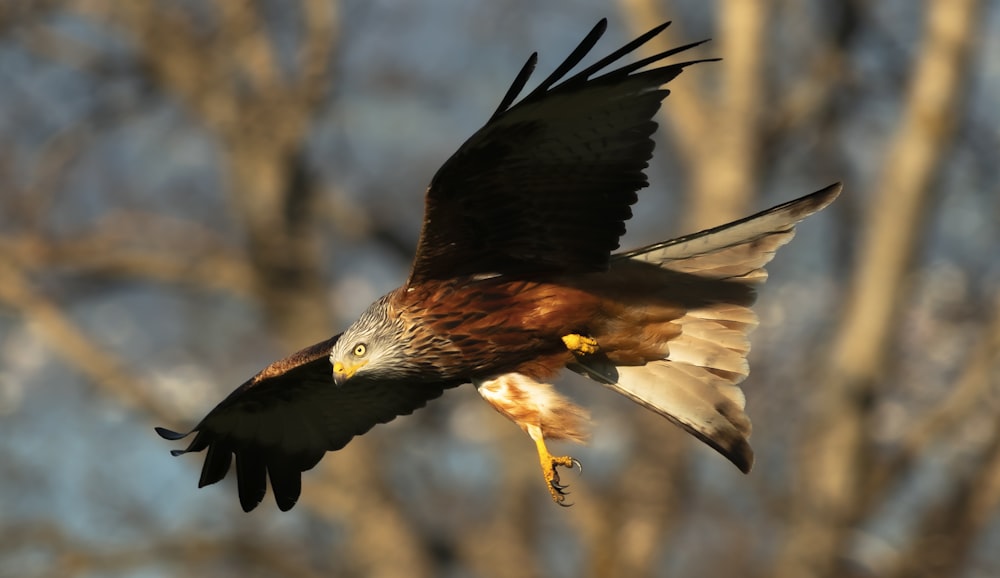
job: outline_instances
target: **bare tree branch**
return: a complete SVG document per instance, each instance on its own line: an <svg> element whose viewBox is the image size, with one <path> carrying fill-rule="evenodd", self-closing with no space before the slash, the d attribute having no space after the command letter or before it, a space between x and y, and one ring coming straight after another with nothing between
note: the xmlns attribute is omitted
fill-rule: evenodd
<svg viewBox="0 0 1000 578"><path fill-rule="evenodd" d="M0 303L21 314L27 322L35 326L49 343L52 350L69 363L75 366L106 394L129 407L140 409L158 420L172 420L175 414L169 407L150 393L149 389L137 386L142 382L137 376L131 374L117 358L98 345L66 316L62 308L42 295L40 289L31 283L20 266L0 252Z"/></svg>
<svg viewBox="0 0 1000 578"><path fill-rule="evenodd" d="M252 278L249 269L241 259L232 255L191 252L109 245L104 239L85 237L57 242L27 235L11 239L0 237L0 250L35 270L48 269L64 269L87 275L163 283L231 293L244 298L251 298L250 285Z"/></svg>

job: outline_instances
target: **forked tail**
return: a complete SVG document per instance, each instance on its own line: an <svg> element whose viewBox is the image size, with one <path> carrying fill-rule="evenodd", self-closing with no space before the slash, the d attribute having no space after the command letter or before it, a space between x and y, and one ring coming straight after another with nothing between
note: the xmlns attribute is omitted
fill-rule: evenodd
<svg viewBox="0 0 1000 578"><path fill-rule="evenodd" d="M749 373L746 356L750 349L749 334L757 325L757 317L750 308L755 296L753 288L767 280L765 268L777 249L793 239L795 223L829 205L841 192L841 184L835 184L812 194L723 226L617 255L614 259L644 262L675 273L683 286L675 289L685 314L669 322L681 328L661 345L666 357L640 365L616 365L603 356L580 356L570 368L600 382L676 423L724 455L743 472L749 472L753 463L753 453L748 441L752 424L744 411L745 397L738 386Z"/></svg>

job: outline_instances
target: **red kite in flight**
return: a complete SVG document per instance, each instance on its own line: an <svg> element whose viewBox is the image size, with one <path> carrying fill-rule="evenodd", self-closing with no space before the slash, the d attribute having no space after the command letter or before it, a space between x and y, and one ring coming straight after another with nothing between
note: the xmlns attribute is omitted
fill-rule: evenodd
<svg viewBox="0 0 1000 578"><path fill-rule="evenodd" d="M268 478L281 511L293 507L301 492L301 473L373 426L412 412L452 387L471 382L486 401L521 428L534 440L548 490L558 504L565 499L557 468L579 465L572 457L550 455L545 440L585 440L588 413L555 391L549 383L565 368L588 377L671 420L725 456L744 472L750 471L754 456L747 440L751 430L739 384L748 374L748 334L758 322L750 307L774 252L793 237L795 223L833 202L842 187L838 184L731 224L624 253L615 253L639 190L649 185L644 172L654 148L655 114L669 91L662 87L699 59L665 65L660 61L702 43L690 44L619 66L618 61L666 29L665 23L567 78L567 74L590 52L607 27L603 19L557 69L526 96L515 103L536 64L532 54L491 118L438 171L427 189L425 219L409 279L399 288L379 299L341 334L273 363L230 394L193 429L197 434L183 453L208 450L199 487L224 479L235 454L240 504L248 512L264 499ZM186 436L158 427L158 434L173 441Z"/></svg>

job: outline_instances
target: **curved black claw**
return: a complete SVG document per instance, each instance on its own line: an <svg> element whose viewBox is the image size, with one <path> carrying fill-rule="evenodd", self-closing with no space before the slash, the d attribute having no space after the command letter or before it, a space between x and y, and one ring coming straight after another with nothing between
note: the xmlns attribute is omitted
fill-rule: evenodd
<svg viewBox="0 0 1000 578"><path fill-rule="evenodd" d="M582 473L582 463L578 460L574 458L569 458L570 464L560 464L554 463L551 470L551 479L549 482L550 490L556 503L561 506L566 507L572 506L574 504L565 502L565 497L571 493L567 489L571 486L568 484L561 484L560 477L558 471L558 467L564 467L575 468Z"/></svg>
<svg viewBox="0 0 1000 578"><path fill-rule="evenodd" d="M571 494L567 491L566 491L569 485L563 485L558 482L558 480L554 480L549 486L556 497L554 502L563 507L568 507L574 504L565 502L565 497Z"/></svg>

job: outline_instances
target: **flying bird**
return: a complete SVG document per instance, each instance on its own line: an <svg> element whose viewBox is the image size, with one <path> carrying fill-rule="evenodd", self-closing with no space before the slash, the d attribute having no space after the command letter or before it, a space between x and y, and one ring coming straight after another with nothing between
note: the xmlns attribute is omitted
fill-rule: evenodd
<svg viewBox="0 0 1000 578"><path fill-rule="evenodd" d="M740 383L748 376L748 335L758 322L750 307L774 252L793 237L796 223L834 201L842 187L838 184L730 224L627 252L615 253L639 190L649 185L645 171L654 149L655 114L670 91L663 87L689 66L714 59L697 59L664 65L663 60L702 44L689 44L622 65L620 60L665 30L667 22L569 76L605 32L607 24L602 19L557 69L518 101L538 59L532 54L488 121L436 172L426 192L425 216L410 274L403 285L375 302L341 334L272 363L229 395L187 435L157 427L159 435L172 441L196 433L188 447L173 454L207 451L198 487L224 479L235 456L240 503L249 512L263 500L269 480L279 509L290 510L301 493L301 473L314 467L327 451L336 451L374 426L416 411L448 389L471 382L484 400L526 432L535 443L545 484L555 503L565 504L558 468L580 465L573 457L550 454L546 440L585 441L589 414L549 385L564 368L584 375L674 422L725 456L744 473L751 469L750 424Z"/></svg>

